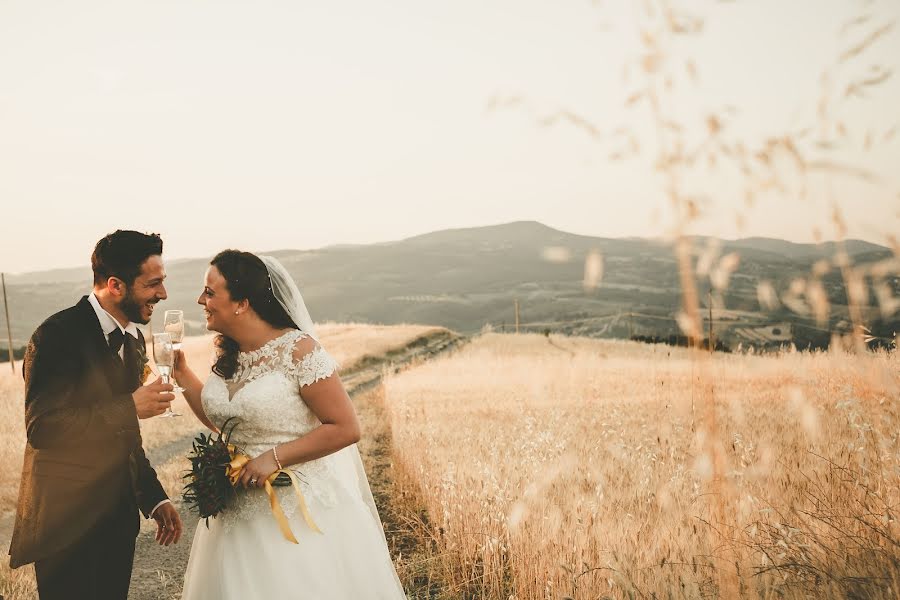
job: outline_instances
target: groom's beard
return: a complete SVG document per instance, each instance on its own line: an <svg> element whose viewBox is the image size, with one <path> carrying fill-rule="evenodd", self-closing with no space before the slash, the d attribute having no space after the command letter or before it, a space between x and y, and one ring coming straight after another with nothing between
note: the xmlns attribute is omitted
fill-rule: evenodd
<svg viewBox="0 0 900 600"><path fill-rule="evenodd" d="M140 323L145 325L149 323L149 319L144 319L141 313L141 305L136 300L132 294L130 289L126 288L126 293L120 305L121 309L130 322Z"/></svg>

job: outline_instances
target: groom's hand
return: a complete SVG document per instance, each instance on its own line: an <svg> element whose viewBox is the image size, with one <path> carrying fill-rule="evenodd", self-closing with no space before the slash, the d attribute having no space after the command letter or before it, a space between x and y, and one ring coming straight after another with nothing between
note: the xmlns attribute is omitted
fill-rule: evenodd
<svg viewBox="0 0 900 600"><path fill-rule="evenodd" d="M182 534L183 528L182 522L176 510L172 504L167 502L167 503L160 505L154 513L153 517L157 524L156 541L161 545L167 546L178 542Z"/></svg>
<svg viewBox="0 0 900 600"><path fill-rule="evenodd" d="M160 415L169 407L171 402L175 397L172 392L174 388L172 384L165 384L161 382L161 378L157 378L154 382L139 388L132 394L137 413L139 419L145 419Z"/></svg>

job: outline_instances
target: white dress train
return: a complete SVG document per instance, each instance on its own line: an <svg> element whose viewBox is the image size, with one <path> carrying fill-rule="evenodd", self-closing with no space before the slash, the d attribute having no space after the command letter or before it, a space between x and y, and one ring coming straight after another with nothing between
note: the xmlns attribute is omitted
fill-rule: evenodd
<svg viewBox="0 0 900 600"><path fill-rule="evenodd" d="M274 488L298 543L294 544L284 538L271 511L264 489L240 490L234 503L217 517L198 523L187 568L181 600L301 600L397 600L406 598L391 561L378 515L354 445L337 453L290 468L297 474L311 517L322 533L311 530L302 516L294 491L288 487ZM253 458L274 446L300 437L321 424L302 399L302 387L334 374L338 365L320 346L298 358L294 347L308 335L293 329L253 352L239 354L239 369L230 381L211 373L202 393L203 409L217 426L232 416L240 420L230 439Z"/></svg>

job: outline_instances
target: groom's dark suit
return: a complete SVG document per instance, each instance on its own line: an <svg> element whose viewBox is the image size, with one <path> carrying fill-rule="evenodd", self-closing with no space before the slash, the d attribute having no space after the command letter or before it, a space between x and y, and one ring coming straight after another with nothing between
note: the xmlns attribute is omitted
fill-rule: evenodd
<svg viewBox="0 0 900 600"><path fill-rule="evenodd" d="M122 360L110 347L93 308L85 296L77 305L51 316L34 332L24 358L26 445L17 514L10 551L12 568L35 562L42 600L60 593L66 598L126 598L131 572L135 539L139 529L138 508L146 516L166 496L143 451L138 420L131 393L139 387L142 368L136 346L144 347L142 335L136 343L127 333ZM104 581L82 571L102 568Z"/></svg>

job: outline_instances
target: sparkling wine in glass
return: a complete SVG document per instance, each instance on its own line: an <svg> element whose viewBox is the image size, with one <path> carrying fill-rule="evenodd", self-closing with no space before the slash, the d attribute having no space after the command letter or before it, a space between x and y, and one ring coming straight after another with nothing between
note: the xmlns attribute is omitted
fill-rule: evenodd
<svg viewBox="0 0 900 600"><path fill-rule="evenodd" d="M174 350L181 350L185 330L184 322L183 311L179 310L166 310L164 317L164 329L170 336ZM174 387L176 392L183 392L184 390L175 382ZM175 364L173 360L172 368L174 369Z"/></svg>
<svg viewBox="0 0 900 600"><path fill-rule="evenodd" d="M174 346L170 334L166 333L153 334L153 351L154 361L163 383L169 383L173 368L174 368L175 354ZM170 406L160 417L175 417L181 415L172 411Z"/></svg>

